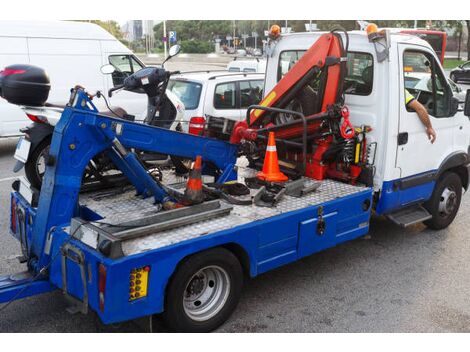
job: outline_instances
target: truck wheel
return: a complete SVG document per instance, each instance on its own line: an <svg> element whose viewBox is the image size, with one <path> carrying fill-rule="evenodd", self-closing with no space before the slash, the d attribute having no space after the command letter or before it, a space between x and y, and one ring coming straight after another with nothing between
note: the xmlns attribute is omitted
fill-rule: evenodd
<svg viewBox="0 0 470 352"><path fill-rule="evenodd" d="M237 306L241 293L243 282L243 274L241 266L237 258L228 250L221 248L215 248L192 256L183 262L174 274L167 288L163 319L165 323L171 330L181 332L208 332L214 330L226 321Z"/></svg>
<svg viewBox="0 0 470 352"><path fill-rule="evenodd" d="M26 176L32 187L36 188L37 190L41 190L42 180L45 172L46 164L46 159L49 153L51 138L46 138L42 140L30 154L27 161L25 165L25 172Z"/></svg>
<svg viewBox="0 0 470 352"><path fill-rule="evenodd" d="M452 172L446 172L441 176L436 185L430 200L425 203L425 208L429 211L432 216L432 218L423 223L428 227L437 230L448 227L454 219L458 211L460 205L462 193L462 185L460 177L456 174Z"/></svg>

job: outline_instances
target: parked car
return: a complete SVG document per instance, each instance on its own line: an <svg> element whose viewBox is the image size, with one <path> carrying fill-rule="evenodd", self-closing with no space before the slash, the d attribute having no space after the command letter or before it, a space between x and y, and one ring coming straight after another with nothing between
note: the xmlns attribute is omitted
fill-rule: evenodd
<svg viewBox="0 0 470 352"><path fill-rule="evenodd" d="M231 72L250 72L265 73L267 61L264 59L255 58L257 59L244 59L240 60L236 58L232 61L227 64L227 70Z"/></svg>
<svg viewBox="0 0 470 352"><path fill-rule="evenodd" d="M101 27L91 23L67 21L0 21L0 70L7 66L14 64L29 64L41 67L48 73L51 83L51 90L49 96L49 103L65 103L69 98L69 90L77 84L84 86L90 91L106 91L114 85L121 84L125 77L142 68L144 64L124 45ZM17 106L8 103L0 98L0 137L20 135L20 129L27 126L30 122L23 111ZM109 99L112 106L123 106L130 115L144 116L146 104L146 95L123 91ZM106 76L101 73L100 68L105 64L112 64L116 69L114 73ZM99 109L105 109L104 99L95 99L95 103Z"/></svg>
<svg viewBox="0 0 470 352"><path fill-rule="evenodd" d="M223 71L205 71L180 74L172 77L167 88L179 97L185 106L186 110L184 120L181 127L182 131L200 135L205 126L210 126L216 138L228 139L235 122L245 119L247 107L260 102L263 96L264 74L254 73L239 73Z"/></svg>
<svg viewBox="0 0 470 352"><path fill-rule="evenodd" d="M450 78L455 82L457 83L460 81L470 81L470 61L467 61L467 62L459 66L452 70L450 74Z"/></svg>

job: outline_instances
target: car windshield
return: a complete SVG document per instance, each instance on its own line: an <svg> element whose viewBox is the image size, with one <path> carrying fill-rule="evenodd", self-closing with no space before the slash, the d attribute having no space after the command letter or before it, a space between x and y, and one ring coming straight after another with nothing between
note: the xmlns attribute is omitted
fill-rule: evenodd
<svg viewBox="0 0 470 352"><path fill-rule="evenodd" d="M170 80L167 89L176 94L179 99L184 103L185 109L189 110L193 110L198 108L201 94L202 86L201 84L195 82L178 80Z"/></svg>

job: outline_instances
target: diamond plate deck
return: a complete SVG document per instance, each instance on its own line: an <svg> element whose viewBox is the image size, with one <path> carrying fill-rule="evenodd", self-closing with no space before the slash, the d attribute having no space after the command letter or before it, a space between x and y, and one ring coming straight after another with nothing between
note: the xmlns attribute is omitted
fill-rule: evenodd
<svg viewBox="0 0 470 352"><path fill-rule="evenodd" d="M234 205L231 213L225 216L203 221L189 225L179 227L141 238L125 241L122 245L125 256L167 246L213 233L258 220L264 219L313 205L318 205L342 197L354 194L362 191L366 188L346 184L331 180L324 180L318 190L299 198L284 196L275 207L269 208L252 205L248 206ZM107 197L103 197L96 193L81 196L80 203L87 206L102 216L107 223L117 224L125 220L134 220L147 215L153 214L159 211L159 206L153 204L153 198L144 199L137 197L132 189L118 194L111 194ZM176 184L184 182L184 178L174 176L168 172L164 172L164 184ZM239 181L243 182L244 178L252 175L254 170L244 167L239 167ZM305 178L307 185L313 181ZM253 194L257 190L251 190Z"/></svg>

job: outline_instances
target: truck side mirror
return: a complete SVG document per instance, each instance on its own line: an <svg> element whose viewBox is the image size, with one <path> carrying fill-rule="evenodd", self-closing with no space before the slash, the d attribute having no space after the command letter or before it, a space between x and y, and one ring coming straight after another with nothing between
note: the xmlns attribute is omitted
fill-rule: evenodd
<svg viewBox="0 0 470 352"><path fill-rule="evenodd" d="M115 72L115 68L114 66L110 64L106 64L106 65L101 66L100 70L102 74L111 74Z"/></svg>
<svg viewBox="0 0 470 352"><path fill-rule="evenodd" d="M470 117L470 89L468 89L466 95L464 109L464 115L468 117Z"/></svg>

